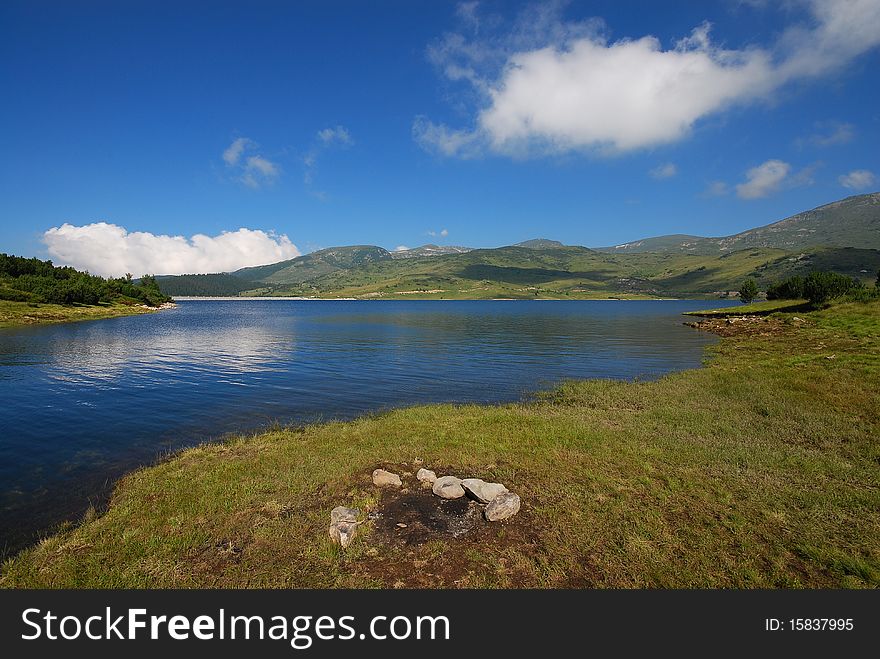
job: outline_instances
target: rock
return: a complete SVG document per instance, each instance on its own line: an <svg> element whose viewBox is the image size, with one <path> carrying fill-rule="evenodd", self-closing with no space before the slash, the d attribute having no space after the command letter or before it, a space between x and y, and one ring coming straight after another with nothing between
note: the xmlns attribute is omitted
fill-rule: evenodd
<svg viewBox="0 0 880 659"><path fill-rule="evenodd" d="M497 483L488 483L480 479L472 478L462 480L462 486L478 500L482 503L488 503L492 501L501 494L508 492L508 490L503 484Z"/></svg>
<svg viewBox="0 0 880 659"><path fill-rule="evenodd" d="M344 549L348 547L354 538L358 526L356 523L342 522L337 522L330 525L329 533L332 540Z"/></svg>
<svg viewBox="0 0 880 659"><path fill-rule="evenodd" d="M435 472L424 468L420 468L417 473L416 477L419 481L426 482L433 484L437 479Z"/></svg>
<svg viewBox="0 0 880 659"><path fill-rule="evenodd" d="M337 506L331 512L331 523L342 522L348 522L352 523L357 522L360 512L358 509L341 506Z"/></svg>
<svg viewBox="0 0 880 659"><path fill-rule="evenodd" d="M462 481L456 477L452 476L444 476L439 478L434 482L432 490L434 494L445 499L456 499L462 497L465 493L464 489L461 485Z"/></svg>
<svg viewBox="0 0 880 659"><path fill-rule="evenodd" d="M485 510L485 516L487 520L491 522L504 520L512 517L518 513L521 505L521 501L519 496L510 492L506 492L499 495L488 504Z"/></svg>
<svg viewBox="0 0 880 659"><path fill-rule="evenodd" d="M354 538L358 524L357 519L360 513L358 509L350 508L342 506L338 506L331 511L331 521L329 529L330 538L344 549L348 547L351 542Z"/></svg>
<svg viewBox="0 0 880 659"><path fill-rule="evenodd" d="M374 485L381 487L400 487L402 484L401 478L396 474L387 471L383 469L376 469L372 474L372 480Z"/></svg>

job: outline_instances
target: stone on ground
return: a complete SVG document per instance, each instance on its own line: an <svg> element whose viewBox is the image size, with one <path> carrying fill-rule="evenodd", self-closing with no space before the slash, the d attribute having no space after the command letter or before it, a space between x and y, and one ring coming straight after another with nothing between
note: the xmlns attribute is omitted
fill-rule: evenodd
<svg viewBox="0 0 880 659"><path fill-rule="evenodd" d="M465 495L464 489L461 485L462 481L456 477L452 476L444 476L439 478L434 482L433 489L433 493L438 496L445 499L456 499Z"/></svg>
<svg viewBox="0 0 880 659"><path fill-rule="evenodd" d="M511 518L519 512L521 504L520 497L513 493L507 492L499 495L488 504L485 510L485 517L490 522L503 520Z"/></svg>
<svg viewBox="0 0 880 659"><path fill-rule="evenodd" d="M380 468L375 470L372 474L372 480L374 485L381 487L400 487L402 483L401 479L398 475Z"/></svg>
<svg viewBox="0 0 880 659"><path fill-rule="evenodd" d="M488 483L480 479L474 478L462 479L462 486L478 500L482 503L489 503L501 494L508 492L508 490L503 484L497 483Z"/></svg>

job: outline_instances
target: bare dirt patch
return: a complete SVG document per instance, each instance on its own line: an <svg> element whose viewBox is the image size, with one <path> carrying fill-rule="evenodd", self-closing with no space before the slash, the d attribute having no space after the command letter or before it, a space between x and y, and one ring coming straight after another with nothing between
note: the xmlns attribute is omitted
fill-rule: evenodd
<svg viewBox="0 0 880 659"><path fill-rule="evenodd" d="M760 316L747 315L745 316L735 316L724 318L708 318L693 322L684 322L688 326L703 331L708 331L723 337L742 336L778 336L788 333L797 322L790 324L779 318Z"/></svg>
<svg viewBox="0 0 880 659"><path fill-rule="evenodd" d="M523 569L523 563L531 563L545 551L529 505L525 501L518 515L502 522L488 522L483 515L484 506L467 496L450 500L440 498L410 474L404 472L402 488L379 488L377 505L368 512L369 523L365 524L354 543L359 546L346 561L346 569L385 587L398 588L457 587L476 587L493 584L511 587L533 586L534 574L531 569ZM456 474L461 470L430 465L439 475ZM483 474L461 473L465 476L479 477ZM395 465L376 465L391 470ZM507 483L510 489L515 491L515 484Z"/></svg>

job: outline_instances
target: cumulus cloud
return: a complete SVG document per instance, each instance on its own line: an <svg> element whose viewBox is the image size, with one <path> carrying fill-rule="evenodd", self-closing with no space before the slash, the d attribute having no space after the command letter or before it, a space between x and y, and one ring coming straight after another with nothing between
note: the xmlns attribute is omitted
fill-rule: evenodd
<svg viewBox="0 0 880 659"><path fill-rule="evenodd" d="M877 178L874 173L868 170L861 169L852 171L847 174L842 175L838 178L838 182L844 187L854 190L864 190L874 187L877 181Z"/></svg>
<svg viewBox="0 0 880 659"><path fill-rule="evenodd" d="M712 41L708 22L695 27L692 32L668 48L653 36L609 41L599 20L570 23L561 20L559 3L533 9L506 33L486 35L483 21L475 20L473 7L458 13L466 16L460 32L448 34L429 47L428 56L447 80L468 82L477 107L471 127L456 129L418 116L412 127L417 143L440 154L468 156L487 151L520 157L576 151L587 151L611 154L671 143L686 137L698 121L736 105L774 97L789 82L830 74L880 43L880 3L876 0L804 0L794 6L807 8L803 22L786 29L772 46L728 49Z"/></svg>
<svg viewBox="0 0 880 659"><path fill-rule="evenodd" d="M448 229L444 228L439 231L431 230L426 233L432 237L444 237L448 236Z"/></svg>
<svg viewBox="0 0 880 659"><path fill-rule="evenodd" d="M399 245L393 250L396 252L408 251L411 247L404 245Z"/></svg>
<svg viewBox="0 0 880 659"><path fill-rule="evenodd" d="M736 186L737 195L743 199L754 199L766 197L779 189L791 170L791 165L780 160L769 160L748 170L746 174L746 181Z"/></svg>
<svg viewBox="0 0 880 659"><path fill-rule="evenodd" d="M222 157L228 169L237 181L247 186L256 189L274 183L280 173L279 167L274 163L264 156L257 153L259 147L256 142L246 137L236 138L224 151Z"/></svg>
<svg viewBox="0 0 880 659"><path fill-rule="evenodd" d="M197 234L190 237L152 234L148 232L129 232L123 227L103 221L82 226L75 226L67 223L47 230L42 238L52 258L60 263L87 270L100 276L120 276L128 272L139 276L143 274L176 274L228 272L244 267L271 263L296 257L301 253L287 236L245 228L224 232L216 236Z"/></svg>
<svg viewBox="0 0 880 659"><path fill-rule="evenodd" d="M673 163L669 162L669 163L662 164L650 170L649 174L651 177L659 180L666 179L676 176L677 172L677 166Z"/></svg>

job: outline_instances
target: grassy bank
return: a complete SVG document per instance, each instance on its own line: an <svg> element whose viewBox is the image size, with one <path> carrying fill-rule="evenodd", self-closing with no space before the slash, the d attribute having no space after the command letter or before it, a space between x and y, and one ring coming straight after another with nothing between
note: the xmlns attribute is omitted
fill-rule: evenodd
<svg viewBox="0 0 880 659"><path fill-rule="evenodd" d="M531 403L496 406L421 406L349 422L279 430L186 451L166 462L131 474L120 482L108 511L47 540L3 564L0 586L20 587L878 587L880 575L880 302L848 304L805 315L777 314L750 322L751 331L723 338L704 367L644 383L593 381L569 383ZM378 465L411 474L417 455L436 471L500 480L523 497L523 510L508 523L489 525L461 538L435 537L405 545L372 523L363 526L352 546L343 554L326 536L330 509L341 504L386 510L391 493L373 489L369 474Z"/></svg>
<svg viewBox="0 0 880 659"><path fill-rule="evenodd" d="M766 300L743 305L696 311L685 312L685 315L701 317L722 317L748 315L767 315L777 312L796 312L809 310L809 304L807 300Z"/></svg>
<svg viewBox="0 0 880 659"><path fill-rule="evenodd" d="M0 328L40 324L87 320L105 319L114 317L147 313L155 310L133 304L129 305L118 303L112 303L92 305L66 305L18 302L0 300Z"/></svg>

